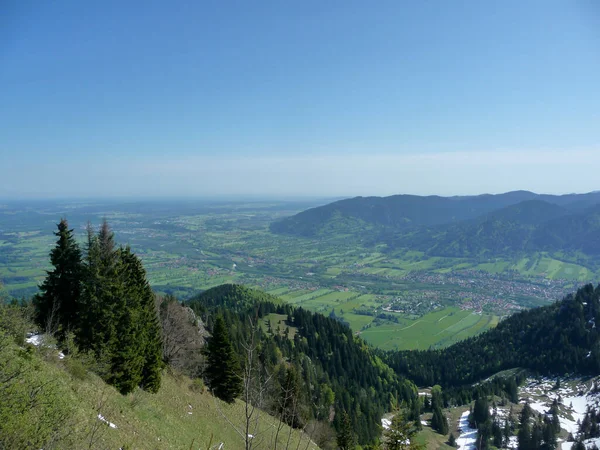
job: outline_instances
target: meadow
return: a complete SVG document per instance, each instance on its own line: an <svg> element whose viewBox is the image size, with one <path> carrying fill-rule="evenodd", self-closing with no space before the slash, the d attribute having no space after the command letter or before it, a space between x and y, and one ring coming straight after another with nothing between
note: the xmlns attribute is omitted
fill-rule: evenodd
<svg viewBox="0 0 600 450"><path fill-rule="evenodd" d="M369 327L360 334L366 341L385 350L425 349L447 346L495 326L498 322L498 316L475 313L467 310L463 310L453 307L449 307L425 315L417 319L403 319L400 324Z"/></svg>

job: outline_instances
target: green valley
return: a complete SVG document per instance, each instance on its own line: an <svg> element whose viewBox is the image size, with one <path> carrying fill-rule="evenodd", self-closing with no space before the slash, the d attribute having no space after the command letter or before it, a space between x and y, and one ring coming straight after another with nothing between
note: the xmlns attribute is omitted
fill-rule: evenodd
<svg viewBox="0 0 600 450"><path fill-rule="evenodd" d="M264 290L294 305L332 316L346 323L368 341L385 349L427 348L445 346L494 326L502 318L522 309L550 303L599 274L595 261L583 253L538 251L505 256L437 256L418 249L390 248L389 244L369 242L350 232L328 232L317 237L282 234L271 230L272 224L317 204L313 202L170 202L104 203L49 202L39 205L18 203L4 204L0 210L0 280L8 294L18 297L35 293L48 268L47 255L54 241L50 231L55 217L66 216L75 228L77 239L83 240L87 220L97 223L104 218L109 219L119 241L129 244L143 262L154 290L186 298L198 291L225 283L237 283Z"/></svg>

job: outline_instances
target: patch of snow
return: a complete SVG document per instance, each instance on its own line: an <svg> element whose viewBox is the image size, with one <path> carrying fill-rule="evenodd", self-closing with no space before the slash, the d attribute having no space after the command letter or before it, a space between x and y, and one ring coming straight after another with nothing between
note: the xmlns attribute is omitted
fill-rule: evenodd
<svg viewBox="0 0 600 450"><path fill-rule="evenodd" d="M507 447L509 449L518 449L518 440L517 436L511 436L510 435L509 440Z"/></svg>
<svg viewBox="0 0 600 450"><path fill-rule="evenodd" d="M106 419L100 414L97 415L98 419L107 424L110 428L117 429L117 427L114 423L110 422Z"/></svg>
<svg viewBox="0 0 600 450"><path fill-rule="evenodd" d="M584 441L583 442L587 450L588 449L592 449L594 445L599 446L600 444L600 438L592 438ZM573 446L574 442L563 442L561 446L561 450L571 450L572 446Z"/></svg>
<svg viewBox="0 0 600 450"><path fill-rule="evenodd" d="M489 411L490 415L494 415L495 412L497 418L501 419L505 419L507 418L509 413L508 409L504 409L499 407L498 406L494 412L494 407L490 407Z"/></svg>
<svg viewBox="0 0 600 450"><path fill-rule="evenodd" d="M464 450L475 450L476 446L477 436L477 430L470 427L468 420L469 415L469 411L466 411L461 415L459 423L459 427L461 434L456 440L457 448Z"/></svg>
<svg viewBox="0 0 600 450"><path fill-rule="evenodd" d="M597 393L592 393L589 384L583 383L581 379L561 379L561 388L555 389L557 381L549 378L528 379L527 382L519 391L520 399L520 403L528 402L533 410L541 414L545 414L549 411L553 401L560 398L559 403L562 405L559 413L559 421L562 429L576 436L579 426L577 422L583 420L588 407L597 408L600 406L600 395ZM571 443L564 442L561 447L565 449L570 449Z"/></svg>
<svg viewBox="0 0 600 450"><path fill-rule="evenodd" d="M600 404L600 397L596 394L589 392L585 393L587 394L570 397L563 397L563 403L568 409L568 411L572 417L572 420L565 417L559 417L562 428L575 435L578 431L578 421L582 421L588 408L597 408Z"/></svg>
<svg viewBox="0 0 600 450"><path fill-rule="evenodd" d="M33 334L31 335L25 339L25 343L26 342L35 346L38 346L42 345L44 338L44 334Z"/></svg>
<svg viewBox="0 0 600 450"><path fill-rule="evenodd" d="M546 402L531 402L529 404L532 410L533 410L541 414L546 414L547 410L548 412L548 407L546 406Z"/></svg>
<svg viewBox="0 0 600 450"><path fill-rule="evenodd" d="M428 425L427 421L421 420L421 424L427 426Z"/></svg>
<svg viewBox="0 0 600 450"><path fill-rule="evenodd" d="M391 420L389 419L384 418L381 420L382 426L383 428L387 430L390 428L391 424Z"/></svg>
<svg viewBox="0 0 600 450"><path fill-rule="evenodd" d="M46 338L46 334L41 333L37 334L30 333L25 340L25 342L33 345L37 347L43 346L47 348L57 348L53 345L45 345ZM63 352L59 350L58 354L58 358L62 360L66 357Z"/></svg>

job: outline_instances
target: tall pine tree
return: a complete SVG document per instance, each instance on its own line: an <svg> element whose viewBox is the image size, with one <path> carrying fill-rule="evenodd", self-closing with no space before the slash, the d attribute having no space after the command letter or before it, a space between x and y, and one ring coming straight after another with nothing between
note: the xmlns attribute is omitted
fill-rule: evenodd
<svg viewBox="0 0 600 450"><path fill-rule="evenodd" d="M42 328L49 332L57 332L59 338L63 338L67 331L78 327L78 309L81 292L82 258L80 249L73 235L73 229L69 229L67 220L63 218L57 226L58 231L54 233L58 238L56 245L50 253L50 259L54 269L47 272L46 278L40 288L40 293L34 299L36 321Z"/></svg>
<svg viewBox="0 0 600 450"><path fill-rule="evenodd" d="M448 434L448 423L446 418L442 411L438 406L434 410L431 423L434 430L435 430L440 434L444 435Z"/></svg>
<svg viewBox="0 0 600 450"><path fill-rule="evenodd" d="M80 329L76 336L79 347L84 350L92 350L105 361L108 357L106 353L106 344L108 340L108 333L112 320L113 305L109 301L107 293L109 283L115 278L115 274L108 273L103 264L101 254L102 252L99 239L90 223L88 222L83 275L83 285L81 299L81 308Z"/></svg>
<svg viewBox="0 0 600 450"><path fill-rule="evenodd" d="M348 414L344 411L343 411L339 429L337 433L337 445L340 450L353 450L356 446L356 435L353 428L351 420Z"/></svg>
<svg viewBox="0 0 600 450"><path fill-rule="evenodd" d="M392 419L389 429L385 431L384 435L385 439L385 448L388 450L416 450L424 448L415 442L415 438L418 432L414 423L413 422L405 420L403 413L399 411Z"/></svg>
<svg viewBox="0 0 600 450"><path fill-rule="evenodd" d="M206 380L209 387L217 397L231 404L242 391L242 383L240 373L241 373L239 363L230 340L224 320L222 316L217 316L213 329L213 335L206 347L207 359Z"/></svg>
<svg viewBox="0 0 600 450"><path fill-rule="evenodd" d="M105 364L108 370L102 374L106 380L124 394L133 391L138 385L151 392L157 392L160 386L162 363L162 341L161 330L153 293L146 279L146 273L140 260L129 247L116 249L113 234L105 220L96 235L92 227L88 224L88 237L82 277L82 292L80 304L81 326L76 334L77 342L81 349L94 352L99 361Z"/></svg>
<svg viewBox="0 0 600 450"><path fill-rule="evenodd" d="M115 323L114 330L114 339L110 341L108 349L110 355L111 369L108 381L124 394L132 391L141 383L144 363L144 355L143 350L145 345L144 326L142 319L141 299L143 286L139 278L138 267L139 260L133 255L129 249L120 249L117 254L118 266L116 272L118 276L112 283L111 299L115 299L112 317Z"/></svg>
<svg viewBox="0 0 600 450"><path fill-rule="evenodd" d="M162 369L164 365L162 352L163 346L162 328L161 326L156 298L146 278L146 273L140 260L136 256L132 254L134 261L132 265L132 270L136 284L140 290L140 318L143 328L143 356L144 360L141 384L144 389L150 392L157 393L160 387Z"/></svg>

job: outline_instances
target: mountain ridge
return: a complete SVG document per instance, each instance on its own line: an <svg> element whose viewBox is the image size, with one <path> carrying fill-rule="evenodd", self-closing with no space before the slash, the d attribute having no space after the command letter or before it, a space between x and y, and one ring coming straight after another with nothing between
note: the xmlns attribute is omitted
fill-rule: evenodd
<svg viewBox="0 0 600 450"><path fill-rule="evenodd" d="M600 244L594 236L600 231L600 193L570 194L559 196L537 194L527 191L512 191L504 194L454 197L399 195L387 197L355 197L304 211L295 215L272 223L270 229L274 233L295 235L310 238L334 238L338 236L350 237L370 245L385 244L391 250L400 248L423 251L428 255L454 257L512 255L519 252L538 251L567 251L580 252L590 255L600 255ZM586 239L579 239L576 235L584 235Z"/></svg>

